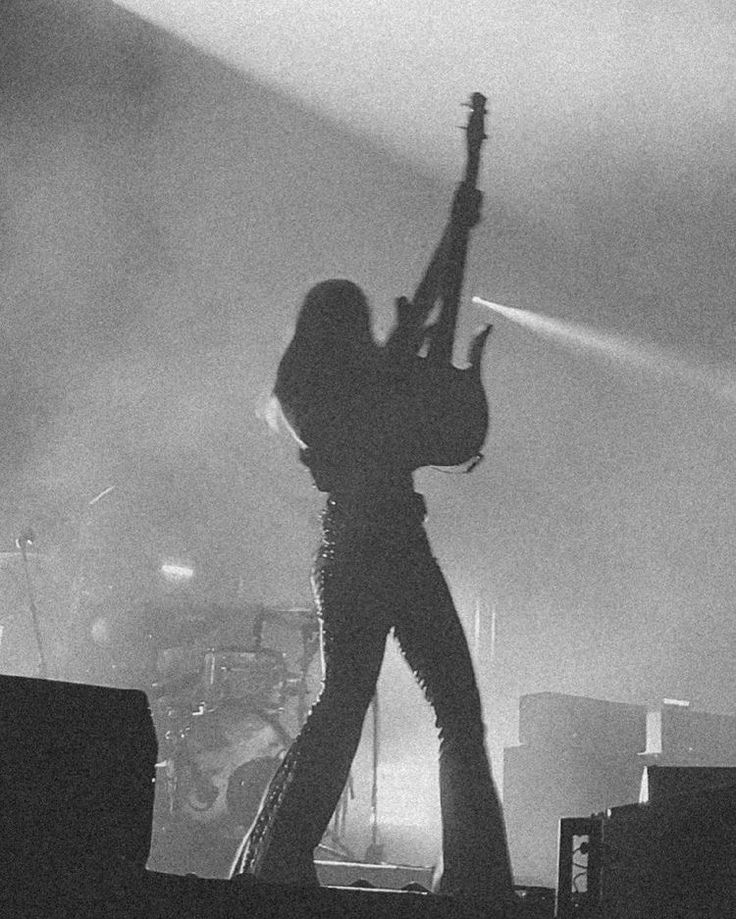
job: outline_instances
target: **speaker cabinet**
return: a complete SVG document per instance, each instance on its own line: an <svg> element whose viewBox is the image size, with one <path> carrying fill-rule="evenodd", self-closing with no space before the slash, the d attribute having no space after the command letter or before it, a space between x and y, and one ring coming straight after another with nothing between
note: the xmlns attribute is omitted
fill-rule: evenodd
<svg viewBox="0 0 736 919"><path fill-rule="evenodd" d="M719 787L708 790L697 789L701 776L696 778L692 793L661 797L647 804L634 804L611 809L608 816L600 815L587 818L564 818L560 824L560 850L557 919L722 919L736 915L736 787Z"/></svg>
<svg viewBox="0 0 736 919"><path fill-rule="evenodd" d="M22 871L24 866L45 867L45 871L60 872L67 866L91 863L104 866L122 861L144 869L150 850L157 743L147 699L144 692L21 677L0 676L0 845L3 863Z"/></svg>

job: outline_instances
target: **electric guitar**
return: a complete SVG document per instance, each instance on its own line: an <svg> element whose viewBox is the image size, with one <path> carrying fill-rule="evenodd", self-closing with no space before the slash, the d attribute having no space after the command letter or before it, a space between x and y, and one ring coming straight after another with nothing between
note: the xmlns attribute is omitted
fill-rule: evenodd
<svg viewBox="0 0 736 919"><path fill-rule="evenodd" d="M479 457L486 438L488 426L488 405L481 377L480 362L466 369L459 369L452 364L455 331L460 303L470 232L475 221L472 212L473 191L477 188L481 146L485 138L484 123L486 98L480 93L473 93L470 105L471 110L467 127L467 157L464 175L456 194L450 221L441 245L443 253L439 278L432 282L425 277L415 296L415 303L425 287L436 284L439 302L439 316L432 328L426 357L413 363L412 387L423 430L421 456L416 457L418 465L460 465ZM426 303L430 310L434 308L436 297ZM430 271L439 269L430 265Z"/></svg>

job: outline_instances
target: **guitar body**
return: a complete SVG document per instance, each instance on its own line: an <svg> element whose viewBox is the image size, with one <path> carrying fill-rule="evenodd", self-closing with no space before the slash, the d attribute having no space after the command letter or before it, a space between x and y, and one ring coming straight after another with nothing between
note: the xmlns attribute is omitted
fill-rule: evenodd
<svg viewBox="0 0 736 919"><path fill-rule="evenodd" d="M415 365L411 377L412 399L422 426L419 432L420 454L417 458L417 466L453 466L467 463L481 453L487 435L489 418L487 399L478 368L459 369L451 364L440 364L419 359Z"/></svg>

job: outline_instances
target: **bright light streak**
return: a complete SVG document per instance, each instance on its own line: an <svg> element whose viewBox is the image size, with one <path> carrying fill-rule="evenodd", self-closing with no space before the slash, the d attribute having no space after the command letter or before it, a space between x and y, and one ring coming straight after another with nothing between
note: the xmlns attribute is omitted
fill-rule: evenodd
<svg viewBox="0 0 736 919"><path fill-rule="evenodd" d="M190 580L194 574L194 570L191 566L175 563L163 563L160 569L162 574L166 580L172 583L181 583Z"/></svg>
<svg viewBox="0 0 736 919"><path fill-rule="evenodd" d="M652 373L670 376L697 388L705 388L712 394L732 403L736 402L736 378L720 369L695 367L680 356L659 347L631 340L614 333L601 332L581 324L566 322L535 312L501 305L476 296L471 301L485 307L547 339L569 347L575 347L604 356L615 363L624 364Z"/></svg>

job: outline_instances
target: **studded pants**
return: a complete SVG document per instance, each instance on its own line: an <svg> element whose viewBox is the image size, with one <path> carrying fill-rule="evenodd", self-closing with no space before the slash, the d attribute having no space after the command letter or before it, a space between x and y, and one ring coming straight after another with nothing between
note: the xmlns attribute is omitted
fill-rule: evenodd
<svg viewBox="0 0 736 919"><path fill-rule="evenodd" d="M346 783L378 677L388 633L392 628L405 658L434 710L439 734L439 771L443 845L443 872L439 891L495 899L509 897L512 885L503 818L487 760L479 695L465 636L446 583L431 552L423 526L424 504L420 495L410 495L402 502L358 508L330 496L323 517L323 539L313 567L312 581L321 623L325 670L323 688L299 736L291 746L272 781L234 869L274 883L316 884L313 854L328 825Z"/></svg>

